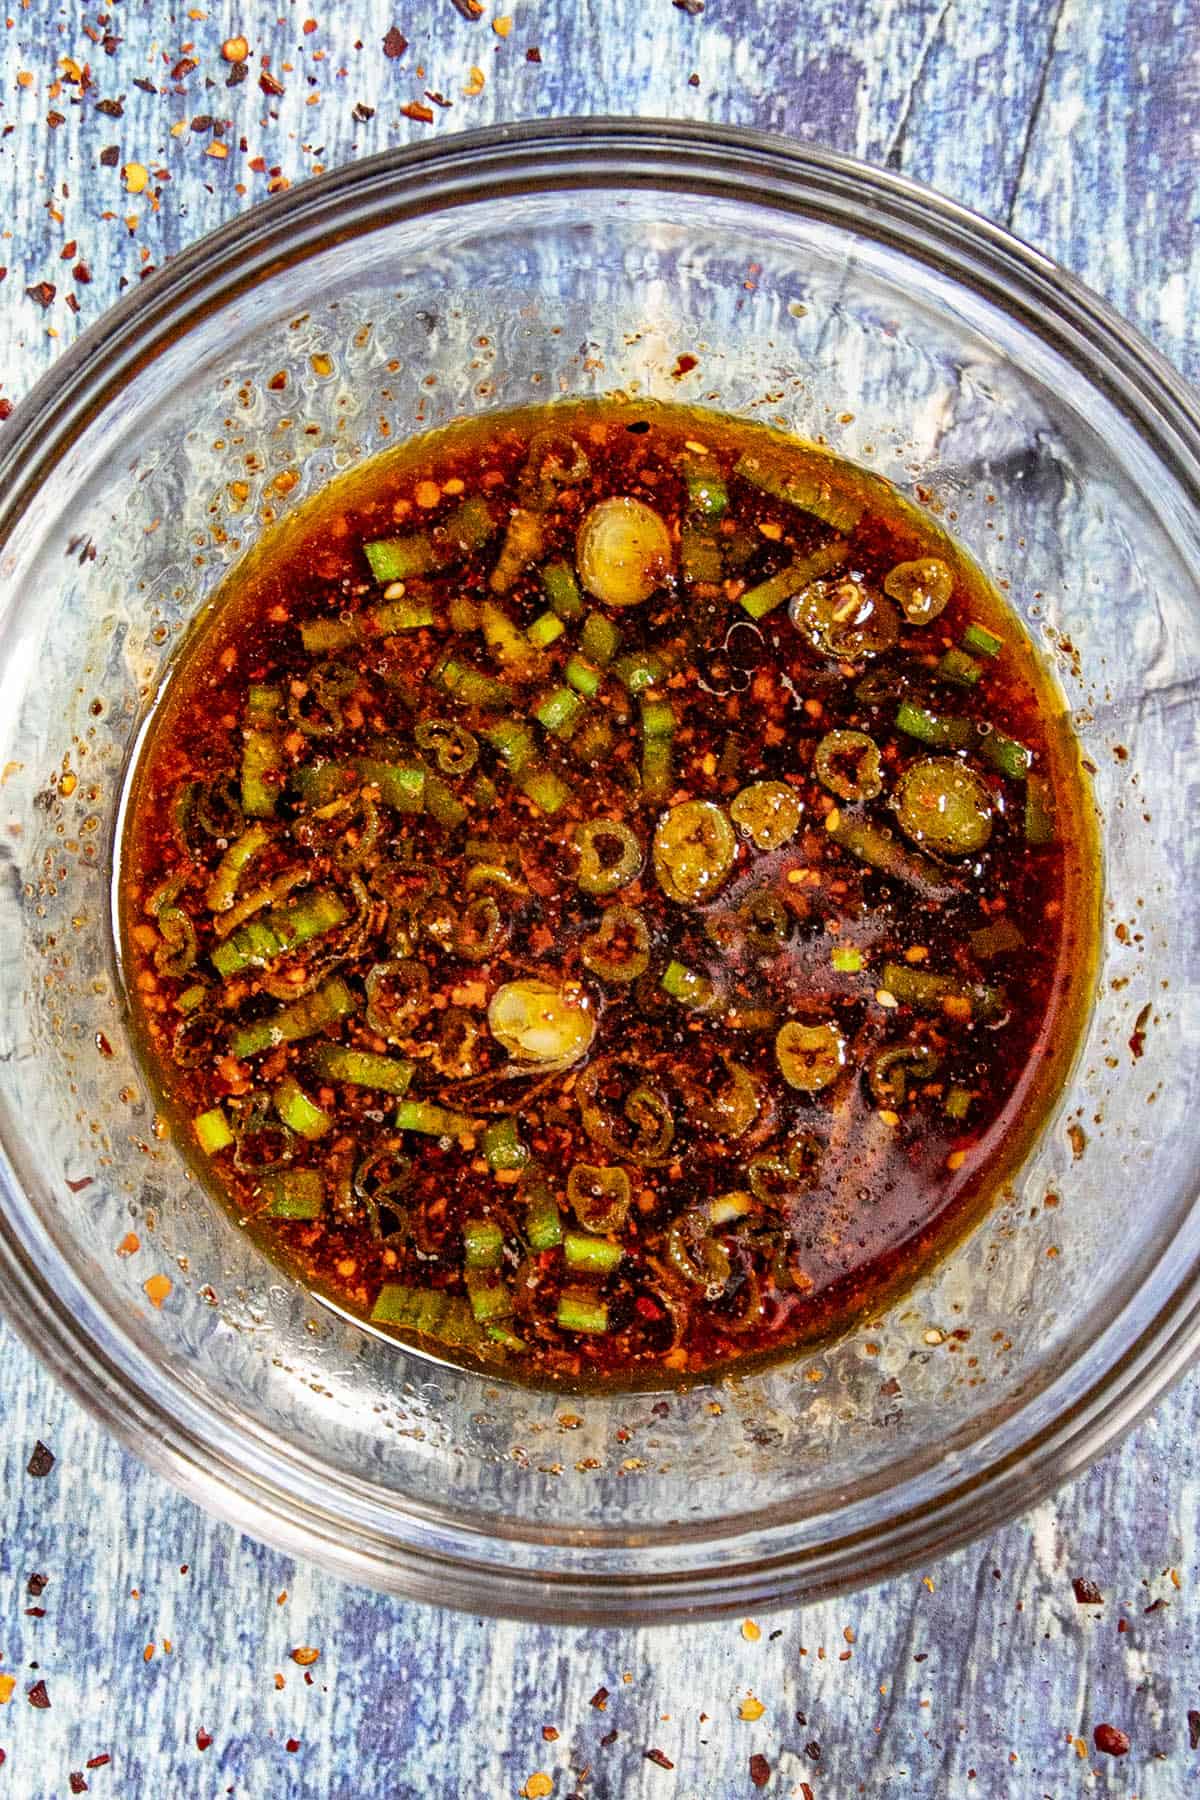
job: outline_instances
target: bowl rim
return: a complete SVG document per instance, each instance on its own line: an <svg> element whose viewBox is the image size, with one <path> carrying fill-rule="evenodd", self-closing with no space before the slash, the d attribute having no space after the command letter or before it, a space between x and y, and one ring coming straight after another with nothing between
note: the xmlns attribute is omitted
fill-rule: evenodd
<svg viewBox="0 0 1200 1800"><path fill-rule="evenodd" d="M733 198L903 243L908 254L971 286L1046 339L1132 416L1200 511L1200 410L1186 382L1144 338L1076 278L1003 228L910 179L826 149L747 128L651 119L582 117L501 125L397 149L348 164L266 200L187 247L91 325L15 408L0 442L0 545L74 439L128 381L205 314L254 286L283 257L294 261L393 220L490 198L582 187L662 189ZM913 1499L873 1528L775 1549L766 1536L782 1522L766 1513L738 1514L728 1532L707 1528L723 1557L677 1569L596 1570L566 1556L524 1567L512 1556L490 1560L476 1548L489 1534L446 1514L453 1550L423 1540L418 1508L389 1507L398 1529L388 1535L313 1503L298 1511L295 1494L228 1454L215 1458L198 1403L162 1407L153 1383L98 1343L85 1322L60 1304L6 1207L0 1207L0 1304L15 1331L65 1388L142 1460L207 1509L291 1555L314 1559L340 1575L412 1598L505 1616L566 1623L650 1623L807 1601L873 1582L950 1551L1019 1514L1097 1458L1134 1425L1200 1352L1200 1258L1175 1273L1159 1311L1140 1320L1121 1353L1031 1437L997 1438L997 1457L978 1474L939 1490L936 1508ZM9 1193L18 1186L12 1160L1 1155L0 1174ZM1094 1348L1123 1314L1118 1307L1090 1338ZM729 1551L746 1540L750 1554L730 1562Z"/></svg>

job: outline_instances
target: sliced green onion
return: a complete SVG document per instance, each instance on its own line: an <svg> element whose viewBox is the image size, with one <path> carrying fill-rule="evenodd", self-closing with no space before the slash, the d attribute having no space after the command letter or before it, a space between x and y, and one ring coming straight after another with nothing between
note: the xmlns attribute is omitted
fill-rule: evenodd
<svg viewBox="0 0 1200 1800"><path fill-rule="evenodd" d="M533 716L549 733L565 740L573 734L586 708L586 702L572 687L560 686L544 696L534 708Z"/></svg>
<svg viewBox="0 0 1200 1800"><path fill-rule="evenodd" d="M862 516L865 503L854 495L840 492L829 479L829 469L817 452L808 452L809 466L798 466L786 471L753 453L744 454L735 466L734 473L771 496L812 514L839 532L851 531Z"/></svg>
<svg viewBox="0 0 1200 1800"><path fill-rule="evenodd" d="M363 783L378 788L382 803L396 811L409 814L421 813L425 807L426 768L421 762L403 763L386 761L375 757L362 756L354 758L354 767Z"/></svg>
<svg viewBox="0 0 1200 1800"><path fill-rule="evenodd" d="M603 668L607 667L617 653L622 637L622 631L603 614L594 611L587 614L580 632L580 647L584 655L592 662Z"/></svg>
<svg viewBox="0 0 1200 1800"><path fill-rule="evenodd" d="M285 767L281 744L275 731L254 727L246 730L243 741L240 778L240 791L242 810L250 818L268 818L273 816Z"/></svg>
<svg viewBox="0 0 1200 1800"><path fill-rule="evenodd" d="M902 1005L907 1005L918 1011L935 1012L946 1011L945 1002L968 1002L973 1019L986 1023L1005 1011L1006 999L1002 989L894 962L886 962L882 970L881 988Z"/></svg>
<svg viewBox="0 0 1200 1800"><path fill-rule="evenodd" d="M520 1137L515 1119L506 1116L488 1124L483 1132L482 1145L485 1156L492 1171L520 1169L529 1161L529 1150Z"/></svg>
<svg viewBox="0 0 1200 1800"><path fill-rule="evenodd" d="M473 1217L465 1220L463 1226L464 1254L464 1265L467 1269L478 1270L499 1269L503 1258L503 1233L499 1224L492 1219Z"/></svg>
<svg viewBox="0 0 1200 1800"><path fill-rule="evenodd" d="M939 716L904 699L900 704L895 717L896 728L930 746L962 748L971 742L975 734L971 721L965 718Z"/></svg>
<svg viewBox="0 0 1200 1800"><path fill-rule="evenodd" d="M715 991L712 982L706 977L675 960L668 963L660 982L661 989L683 1005L699 1010L707 1008L712 1003Z"/></svg>
<svg viewBox="0 0 1200 1800"><path fill-rule="evenodd" d="M476 706L483 710L494 710L512 705L514 691L506 684L447 655L434 669L432 678L442 690L465 705Z"/></svg>
<svg viewBox="0 0 1200 1800"><path fill-rule="evenodd" d="M217 1106L196 1116L193 1121L193 1127L199 1147L208 1155L214 1155L233 1144L235 1139L223 1109Z"/></svg>
<svg viewBox="0 0 1200 1800"><path fill-rule="evenodd" d="M414 1072L414 1063L372 1052L335 1044L323 1044L313 1054L313 1064L326 1080L374 1089L394 1095L403 1095L407 1090Z"/></svg>
<svg viewBox="0 0 1200 1800"><path fill-rule="evenodd" d="M606 763L612 752L615 740L612 726L604 719L586 719L571 740L571 754L586 766L596 768Z"/></svg>
<svg viewBox="0 0 1200 1800"><path fill-rule="evenodd" d="M569 622L582 617L585 607L574 572L565 560L557 559L544 565L541 571L541 578L552 608L561 620Z"/></svg>
<svg viewBox="0 0 1200 1800"><path fill-rule="evenodd" d="M567 1268L574 1271L594 1273L608 1273L617 1267L622 1260L624 1252L621 1246L604 1238L591 1236L578 1232L568 1231L564 1234L563 1243L564 1258Z"/></svg>
<svg viewBox="0 0 1200 1800"><path fill-rule="evenodd" d="M404 1100L397 1109L394 1122L397 1129L414 1131L423 1135L457 1139L476 1134L476 1122L468 1116L432 1103L418 1101Z"/></svg>
<svg viewBox="0 0 1200 1800"><path fill-rule="evenodd" d="M1053 785L1046 777L1030 774L1027 780L1024 831L1026 842L1032 846L1043 846L1054 842L1056 835L1055 810L1055 799Z"/></svg>
<svg viewBox="0 0 1200 1800"><path fill-rule="evenodd" d="M724 568L718 539L710 533L685 524L680 535L680 566L684 581L693 584L718 585L724 578Z"/></svg>
<svg viewBox="0 0 1200 1800"><path fill-rule="evenodd" d="M335 977L313 992L300 998L266 1018L234 1029L229 1047L234 1057L241 1060L283 1043L301 1041L354 1012L358 1003L346 984L339 978Z"/></svg>
<svg viewBox="0 0 1200 1800"><path fill-rule="evenodd" d="M564 633L565 626L561 617L552 610L543 613L533 620L526 630L526 635L530 643L537 649L546 649Z"/></svg>
<svg viewBox="0 0 1200 1800"><path fill-rule="evenodd" d="M515 776L537 761L537 750L535 741L529 727L520 719L509 717L483 728L482 736L496 750L509 772Z"/></svg>
<svg viewBox="0 0 1200 1800"><path fill-rule="evenodd" d="M211 961L222 977L227 979L249 967L264 966L301 947L306 943L345 922L349 915L341 898L331 890L318 890L297 903L273 907L263 918L252 917L212 950Z"/></svg>
<svg viewBox="0 0 1200 1800"><path fill-rule="evenodd" d="M565 678L569 685L587 698L594 697L601 687L603 678L600 670L581 656L573 654L568 660L564 670Z"/></svg>
<svg viewBox="0 0 1200 1800"><path fill-rule="evenodd" d="M486 1324L487 1337L506 1350L516 1353L524 1352L527 1348L526 1341L505 1327L494 1323Z"/></svg>
<svg viewBox="0 0 1200 1800"><path fill-rule="evenodd" d="M728 491L726 483L720 471L702 462L689 460L682 466L687 491L689 511L695 516L710 519L720 519L728 508Z"/></svg>
<svg viewBox="0 0 1200 1800"><path fill-rule="evenodd" d="M414 1288L398 1283L387 1283L382 1287L370 1316L373 1323L398 1326L415 1331L448 1345L477 1345L481 1339L480 1329L473 1317L469 1301L438 1290Z"/></svg>
<svg viewBox="0 0 1200 1800"><path fill-rule="evenodd" d="M283 1123L300 1136L312 1141L320 1138L330 1130L334 1122L332 1116L308 1096L293 1075L288 1074L278 1083L273 1096L276 1111Z"/></svg>
<svg viewBox="0 0 1200 1800"><path fill-rule="evenodd" d="M206 1002L210 989L202 982L195 982L176 995L175 1006L177 1011L184 1014L194 1011Z"/></svg>
<svg viewBox="0 0 1200 1800"><path fill-rule="evenodd" d="M1024 947L1026 941L1020 930L1007 917L1001 917L970 933L971 948L978 960L986 960L998 955L1014 952Z"/></svg>
<svg viewBox="0 0 1200 1800"><path fill-rule="evenodd" d="M620 680L630 694L635 696L663 682L668 674L667 664L661 654L652 651L629 652L617 657L611 665L611 673Z"/></svg>
<svg viewBox="0 0 1200 1800"><path fill-rule="evenodd" d="M508 1287L493 1274L480 1271L472 1271L465 1277L473 1319L482 1324L511 1315L513 1311L513 1299Z"/></svg>
<svg viewBox="0 0 1200 1800"><path fill-rule="evenodd" d="M557 1302L556 1321L560 1328L577 1333L606 1333L609 1329L607 1304L590 1293L582 1290L563 1290Z"/></svg>
<svg viewBox="0 0 1200 1800"><path fill-rule="evenodd" d="M844 562L849 549L844 539L837 538L794 561L776 574L742 594L740 604L752 619L759 620Z"/></svg>
<svg viewBox="0 0 1200 1800"><path fill-rule="evenodd" d="M435 616L429 600L422 597L404 596L381 604L370 610L368 617L375 630L381 635L386 636L431 626L435 623Z"/></svg>
<svg viewBox="0 0 1200 1800"><path fill-rule="evenodd" d="M946 1117L954 1121L963 1121L967 1116L974 1098L973 1092L968 1088L959 1084L953 1084L947 1092L943 1109Z"/></svg>
<svg viewBox="0 0 1200 1800"><path fill-rule="evenodd" d="M290 778L291 785L303 801L314 810L329 804L358 783L355 771L350 765L328 760L319 760L299 767L292 771Z"/></svg>
<svg viewBox="0 0 1200 1800"><path fill-rule="evenodd" d="M424 784L424 797L425 809L434 822L448 830L457 829L468 818L468 809L451 789L439 776L427 771Z"/></svg>
<svg viewBox="0 0 1200 1800"><path fill-rule="evenodd" d="M543 660L526 635L500 606L491 601L485 601L480 609L480 626L487 648L502 668L513 671L518 676L541 665Z"/></svg>
<svg viewBox="0 0 1200 1800"><path fill-rule="evenodd" d="M982 665L975 657L956 647L950 647L943 655L937 664L936 673L941 680L963 687L974 687L982 675Z"/></svg>
<svg viewBox="0 0 1200 1800"><path fill-rule="evenodd" d="M1013 780L1026 780L1033 765L1033 752L1026 746L993 729L980 735L978 746L980 756L1003 775Z"/></svg>
<svg viewBox="0 0 1200 1800"><path fill-rule="evenodd" d="M831 953L831 966L836 973L856 973L861 971L865 965L862 951L854 946L839 946L834 947Z"/></svg>
<svg viewBox="0 0 1200 1800"><path fill-rule="evenodd" d="M324 1183L320 1171L315 1169L296 1169L269 1173L262 1178L259 1191L265 1198L266 1203L260 1210L264 1216L297 1221L314 1221L324 1212Z"/></svg>
<svg viewBox="0 0 1200 1800"><path fill-rule="evenodd" d="M364 553L377 582L386 584L446 567L482 545L495 530L495 522L485 502L477 497L465 501L433 531L369 542L364 545Z"/></svg>
<svg viewBox="0 0 1200 1800"><path fill-rule="evenodd" d="M552 815L560 810L570 798L570 790L555 772L545 768L540 767L522 772L516 784L522 793L544 813Z"/></svg>
<svg viewBox="0 0 1200 1800"><path fill-rule="evenodd" d="M359 641L362 634L362 621L358 618L320 618L303 621L300 626L302 644L306 653L315 656L328 656L347 648Z"/></svg>
<svg viewBox="0 0 1200 1800"><path fill-rule="evenodd" d="M653 804L661 804L669 797L672 787L672 745L675 729L675 716L671 701L664 699L654 699L644 695L641 702L642 744L642 789L645 799Z"/></svg>
<svg viewBox="0 0 1200 1800"><path fill-rule="evenodd" d="M283 692L279 687L271 685L250 684L247 691L244 713L244 722L248 726L269 730L279 722L280 711L283 705Z"/></svg>
<svg viewBox="0 0 1200 1800"><path fill-rule="evenodd" d="M837 844L885 876L902 881L927 901L944 901L953 898L957 890L934 861L900 842L891 831L864 817L834 812L828 817L826 827Z"/></svg>
<svg viewBox="0 0 1200 1800"><path fill-rule="evenodd" d="M560 1211L541 1169L531 1162L522 1173L521 1190L527 1200L525 1234L531 1250L538 1253L553 1249L562 1242L563 1229Z"/></svg>
<svg viewBox="0 0 1200 1800"><path fill-rule="evenodd" d="M964 650L996 658L1003 648L1003 640L981 625L971 622L963 633L962 643Z"/></svg>

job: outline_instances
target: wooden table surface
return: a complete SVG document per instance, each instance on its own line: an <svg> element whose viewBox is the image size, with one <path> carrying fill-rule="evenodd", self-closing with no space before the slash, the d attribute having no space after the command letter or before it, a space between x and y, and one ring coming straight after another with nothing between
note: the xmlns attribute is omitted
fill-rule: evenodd
<svg viewBox="0 0 1200 1800"><path fill-rule="evenodd" d="M272 1553L203 1515L119 1450L0 1327L0 1800L92 1793L136 1800L229 1795L441 1800L579 1794L591 1800L711 1800L755 1792L750 1757L767 1758L767 1793L830 1800L852 1795L1063 1797L1085 1792L1150 1800L1196 1791L1199 1770L1200 1646L1196 1548L1200 1383L1193 1374L1121 1448L1036 1513L942 1563L849 1599L739 1624L584 1632L492 1623L379 1598ZM1011 227L1103 292L1193 379L1200 371L1197 146L1200 141L1200 10L1173 0L686 0L488 0L476 21L466 0L344 0L180 6L105 0L112 10L13 0L0 72L0 413L146 270L271 191L372 151L499 120L604 111L717 120L773 128L903 170ZM1128 1755L1101 1754L1092 1734L1103 1723L1128 1733ZM1072 1578L1095 1581L1104 1603L1078 1604ZM299 1645L321 1652L306 1670L290 1656Z"/></svg>

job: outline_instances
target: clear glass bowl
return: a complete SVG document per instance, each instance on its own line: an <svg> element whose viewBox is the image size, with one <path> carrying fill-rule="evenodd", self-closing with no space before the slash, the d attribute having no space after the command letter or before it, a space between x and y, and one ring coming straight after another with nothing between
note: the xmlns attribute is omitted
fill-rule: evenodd
<svg viewBox="0 0 1200 1800"><path fill-rule="evenodd" d="M647 1620L807 1598L925 1561L1032 1503L1114 1440L1187 1362L1197 1343L1200 833L1196 832L1200 438L1195 404L1179 379L1132 331L1063 273L992 226L897 177L763 136L682 125L579 121L492 131L363 163L291 191L187 251L89 332L15 413L0 446L0 983L0 1299L13 1323L67 1385L148 1462L237 1525L360 1580L472 1609L568 1620ZM195 1184L176 1145L158 1136L123 1014L111 923L111 868L123 781L151 700L187 621L267 526L345 468L418 429L488 408L612 390L703 401L825 439L936 510L1010 594L1052 663L1094 769L1106 882L1102 969L1088 1035L1059 1109L1009 1192L971 1236L883 1316L788 1366L679 1394L568 1399L441 1367L332 1317L269 1264ZM164 1273L173 1285L157 1309L142 1284Z"/></svg>

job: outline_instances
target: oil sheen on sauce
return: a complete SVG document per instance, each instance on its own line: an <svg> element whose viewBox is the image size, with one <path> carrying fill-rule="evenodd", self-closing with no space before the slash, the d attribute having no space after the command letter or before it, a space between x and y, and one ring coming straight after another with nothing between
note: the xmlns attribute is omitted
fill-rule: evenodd
<svg viewBox="0 0 1200 1800"><path fill-rule="evenodd" d="M883 1303L962 1233L1026 1154L1061 1086L1090 1000L1098 879L1091 811L1060 700L1016 617L951 538L879 477L757 426L698 410L597 401L493 416L425 436L335 485L262 544L192 630L164 687L131 783L118 889L129 1004L148 1070L199 1173L267 1249L341 1310L438 1355L537 1381L665 1383L808 1345Z"/></svg>

